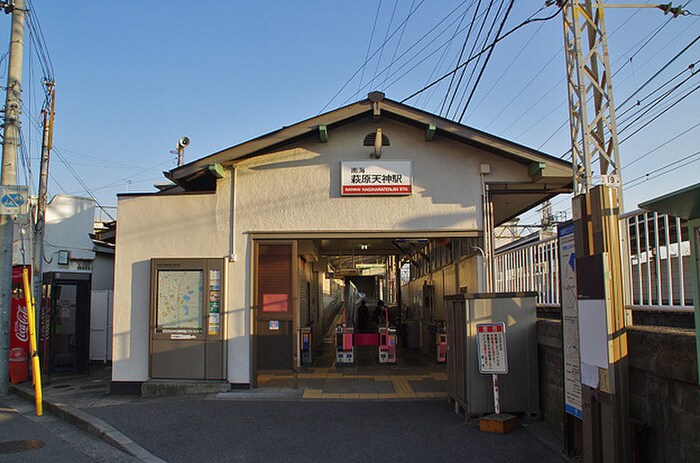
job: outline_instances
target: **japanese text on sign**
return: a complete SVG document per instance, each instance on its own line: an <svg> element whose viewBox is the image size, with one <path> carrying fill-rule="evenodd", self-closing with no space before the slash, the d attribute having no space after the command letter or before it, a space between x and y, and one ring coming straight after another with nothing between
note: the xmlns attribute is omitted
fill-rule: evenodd
<svg viewBox="0 0 700 463"><path fill-rule="evenodd" d="M412 191L412 166L410 161L342 161L341 166L341 195L410 195Z"/></svg>
<svg viewBox="0 0 700 463"><path fill-rule="evenodd" d="M479 359L479 371L483 374L504 374L508 373L505 327L505 323L489 323L477 324L477 348Z"/></svg>

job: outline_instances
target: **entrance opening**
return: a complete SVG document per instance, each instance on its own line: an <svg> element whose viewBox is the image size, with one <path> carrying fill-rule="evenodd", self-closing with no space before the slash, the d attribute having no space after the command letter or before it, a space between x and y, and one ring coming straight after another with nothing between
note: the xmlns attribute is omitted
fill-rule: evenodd
<svg viewBox="0 0 700 463"><path fill-rule="evenodd" d="M294 238L294 252L289 239L257 241L255 268L255 382L258 387L298 387L311 394L358 394L357 398L430 397L446 396L446 309L443 296L478 290L479 240L478 236L420 237L354 237ZM269 304L286 310L273 312L262 310ZM276 294L285 296L274 304L270 298Z"/></svg>

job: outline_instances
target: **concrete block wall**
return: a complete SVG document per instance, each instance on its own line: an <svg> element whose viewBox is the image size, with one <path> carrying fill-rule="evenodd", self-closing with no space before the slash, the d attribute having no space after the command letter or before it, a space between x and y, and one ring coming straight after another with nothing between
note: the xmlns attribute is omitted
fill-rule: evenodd
<svg viewBox="0 0 700 463"><path fill-rule="evenodd" d="M630 413L638 433L641 461L695 461L700 452L700 439L695 438L700 426L700 398L694 330L659 327L634 327L628 330L630 396ZM541 318L537 322L540 384L540 402L542 417L563 435L563 371L561 321Z"/></svg>
<svg viewBox="0 0 700 463"><path fill-rule="evenodd" d="M648 461L696 461L700 453L700 441L696 436L700 428L700 388L698 381L697 359L695 344L695 331L654 327L632 327L628 332L630 392L630 417L645 426L648 445Z"/></svg>

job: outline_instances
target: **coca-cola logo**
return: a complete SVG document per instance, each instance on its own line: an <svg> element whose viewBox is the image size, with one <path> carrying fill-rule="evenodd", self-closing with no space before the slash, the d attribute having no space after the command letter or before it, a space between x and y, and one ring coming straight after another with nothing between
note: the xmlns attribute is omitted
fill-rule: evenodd
<svg viewBox="0 0 700 463"><path fill-rule="evenodd" d="M19 341L26 342L29 340L29 321L27 308L24 306L18 305L17 308L15 324L14 328L14 332L16 337Z"/></svg>

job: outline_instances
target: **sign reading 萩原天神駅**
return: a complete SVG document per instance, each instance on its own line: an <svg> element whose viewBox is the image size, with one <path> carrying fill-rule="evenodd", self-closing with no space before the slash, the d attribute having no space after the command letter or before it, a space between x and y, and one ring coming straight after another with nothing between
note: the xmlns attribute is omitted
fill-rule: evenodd
<svg viewBox="0 0 700 463"><path fill-rule="evenodd" d="M411 161L380 161L341 161L341 194L345 196L374 196L397 195L412 195L412 166Z"/></svg>

